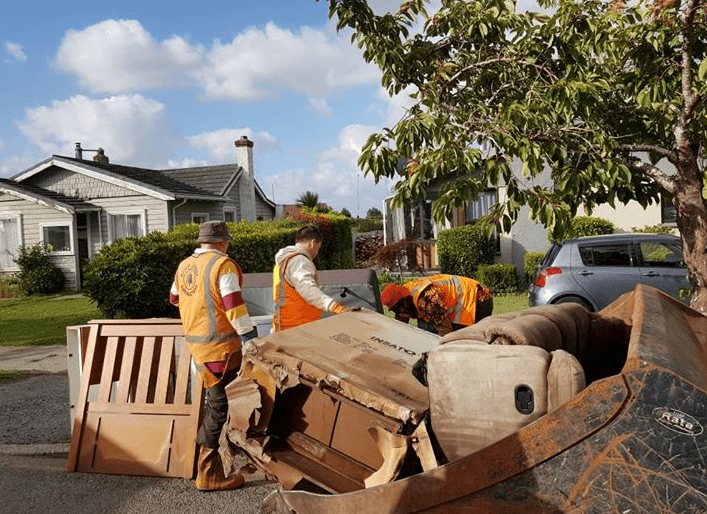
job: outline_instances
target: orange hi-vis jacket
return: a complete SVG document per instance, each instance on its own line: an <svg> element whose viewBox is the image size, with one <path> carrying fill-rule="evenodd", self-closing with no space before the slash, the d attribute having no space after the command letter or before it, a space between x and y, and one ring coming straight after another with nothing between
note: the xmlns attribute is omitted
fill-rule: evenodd
<svg viewBox="0 0 707 514"><path fill-rule="evenodd" d="M240 356L242 341L226 315L227 309L220 295L219 286L220 268L228 262L233 263L238 274L241 287L243 281L242 272L238 264L227 256L218 252L206 252L193 255L181 262L175 276L175 283L179 296L179 308L186 340L200 377L206 387L212 387L220 380L204 365L209 362L228 361L233 367L240 364L240 359L229 359L230 355L236 353ZM248 309L243 304L242 309Z"/></svg>
<svg viewBox="0 0 707 514"><path fill-rule="evenodd" d="M404 284L409 290L416 306L420 295L427 287L433 284L442 290L444 294L443 298L444 306L448 312L448 317L452 323L464 325L471 325L475 323L477 293L480 283L470 278L460 276L439 274L412 281Z"/></svg>
<svg viewBox="0 0 707 514"><path fill-rule="evenodd" d="M322 315L322 311L318 308L308 303L284 277L285 271L288 264L293 257L300 255L310 258L303 253L294 253L284 259L280 264L275 266L273 270L273 297L274 301L273 330L275 332L283 330L321 319ZM318 284L317 276L315 271L315 280Z"/></svg>

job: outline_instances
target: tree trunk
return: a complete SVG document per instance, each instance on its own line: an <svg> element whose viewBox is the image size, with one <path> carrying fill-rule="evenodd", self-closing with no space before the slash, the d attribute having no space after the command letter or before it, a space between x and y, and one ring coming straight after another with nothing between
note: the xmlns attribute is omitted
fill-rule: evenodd
<svg viewBox="0 0 707 514"><path fill-rule="evenodd" d="M698 177L700 176L695 162L695 169L683 170L678 170L679 174L677 192L675 196L675 203L677 214L677 224L682 240L684 257L687 267L688 277L693 289L690 306L703 314L707 314L707 206L702 196L702 185Z"/></svg>

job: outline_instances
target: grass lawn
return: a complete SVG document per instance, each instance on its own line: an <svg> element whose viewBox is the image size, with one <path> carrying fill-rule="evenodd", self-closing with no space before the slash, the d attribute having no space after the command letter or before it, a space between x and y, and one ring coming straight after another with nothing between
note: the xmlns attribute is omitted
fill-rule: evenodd
<svg viewBox="0 0 707 514"><path fill-rule="evenodd" d="M103 318L101 311L85 297L65 296L54 296L50 297L32 297L17 299L0 299L0 346L40 346L66 343L66 327L84 324L89 320ZM520 310L527 308L527 292L512 294L494 295L494 314L498 314Z"/></svg>
<svg viewBox="0 0 707 514"><path fill-rule="evenodd" d="M0 299L0 346L6 347L13 346L39 346L61 344L66 344L66 326L81 325L92 319L99 319L103 317L100 310L85 297L61 296L41 297L37 296L17 299Z"/></svg>

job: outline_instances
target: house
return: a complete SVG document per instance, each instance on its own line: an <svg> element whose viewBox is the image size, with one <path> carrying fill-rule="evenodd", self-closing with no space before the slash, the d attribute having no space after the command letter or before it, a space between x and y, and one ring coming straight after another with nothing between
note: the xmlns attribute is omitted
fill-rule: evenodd
<svg viewBox="0 0 707 514"><path fill-rule="evenodd" d="M254 179L253 158L253 142L244 137L236 141L238 164L159 170L110 164L102 149L86 150L77 142L75 157L53 156L8 179L0 179L0 273L12 273L18 270L13 260L21 245L31 246L40 243L51 247L50 259L65 273L67 288L80 289L80 262L95 255L101 247L123 237L141 236L154 231L168 231L177 224L215 220L228 221L270 219L275 218L276 206L266 195ZM91 161L83 158L83 151L97 152Z"/></svg>
<svg viewBox="0 0 707 514"><path fill-rule="evenodd" d="M437 188L433 186L427 190L427 198L418 204L410 207L391 209L392 196L384 201L384 242L388 244L410 237L419 239L418 260L427 268L437 268L436 243L439 232L446 229L474 223L490 211L491 206L500 201L505 201L505 187L490 188L482 192L464 208L456 210L450 222L439 224L432 219L431 210L432 203L437 197ZM517 220L508 233L499 233L495 263L511 263L515 265L520 276L524 275L524 255L529 252L546 252L550 246L547 231L542 225L530 219L530 209L524 205L519 212ZM638 202L632 201L625 205L619 204L614 209L609 204L597 206L590 215L611 221L619 232L628 232L634 229L661 224L676 227L675 210L671 201L667 198L662 198L660 204L653 204L644 209ZM551 180L549 170L534 179L543 184ZM521 178L520 165L517 161L514 171Z"/></svg>

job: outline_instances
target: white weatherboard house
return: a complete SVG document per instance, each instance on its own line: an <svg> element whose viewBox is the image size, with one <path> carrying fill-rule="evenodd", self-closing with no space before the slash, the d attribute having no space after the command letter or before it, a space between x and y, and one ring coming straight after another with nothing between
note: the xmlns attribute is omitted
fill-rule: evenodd
<svg viewBox="0 0 707 514"><path fill-rule="evenodd" d="M480 193L475 201L471 201L466 207L456 211L451 222L439 225L431 219L431 203L437 196L437 191L433 188L428 189L428 198L423 202L410 208L390 209L392 196L384 201L384 217L385 243L389 244L410 237L420 240L421 245L432 249L431 268L437 267L435 242L439 233L446 229L474 223L488 212L492 205L505 199L505 187L490 188ZM522 207L518 215L518 219L509 232L498 234L498 249L495 260L499 263L511 263L515 265L519 274L524 275L524 255L529 252L546 252L550 246L546 228L530 219L528 207ZM671 201L664 197L659 204L653 204L644 209L638 202L632 201L625 205L618 203L614 209L609 204L597 206L590 215L613 222L618 232L629 232L633 229L662 224L676 228L675 211ZM528 187L538 183L544 185L551 180L549 170L529 182ZM520 178L521 163L517 161L514 167L514 172ZM670 174L670 166L661 163L668 169ZM580 216L585 213L580 209Z"/></svg>
<svg viewBox="0 0 707 514"><path fill-rule="evenodd" d="M80 289L80 263L82 259L89 259L103 246L123 237L141 236L154 231L167 231L177 224L215 220L227 221L269 219L275 218L275 204L269 200L254 179L252 141L244 137L236 141L238 164L159 170L110 164L100 148L92 160L84 160L82 147L77 142L75 157L53 156L8 179L0 179L0 273L15 273L18 269L13 260L21 245L30 246L40 243L52 246L51 260L61 268L66 277L66 287Z"/></svg>

